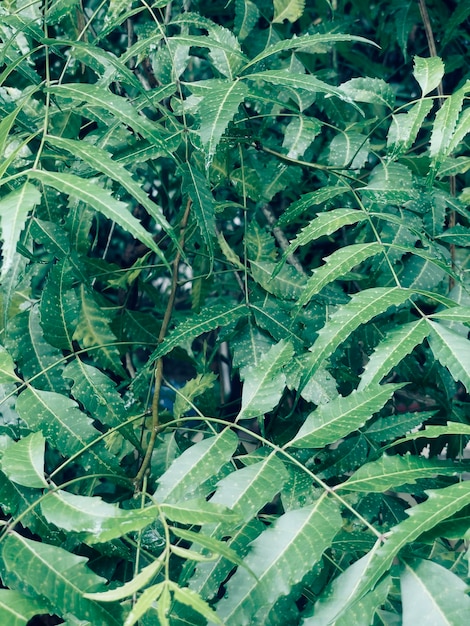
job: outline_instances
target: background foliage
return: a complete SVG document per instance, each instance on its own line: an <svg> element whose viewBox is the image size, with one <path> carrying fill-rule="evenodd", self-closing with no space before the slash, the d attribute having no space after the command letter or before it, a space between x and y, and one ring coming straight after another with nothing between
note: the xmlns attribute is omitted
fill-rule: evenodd
<svg viewBox="0 0 470 626"><path fill-rule="evenodd" d="M467 590L470 493L466 447L470 437L469 166L468 3L419 0L355 1L263 0L255 1L4 0L0 8L0 222L2 239L0 383L0 617L3 624L223 625L465 624L470 606Z"/></svg>

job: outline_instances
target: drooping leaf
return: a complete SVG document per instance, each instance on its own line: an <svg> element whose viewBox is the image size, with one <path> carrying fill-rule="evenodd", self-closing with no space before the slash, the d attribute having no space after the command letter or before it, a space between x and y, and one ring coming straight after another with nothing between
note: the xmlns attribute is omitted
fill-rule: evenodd
<svg viewBox="0 0 470 626"><path fill-rule="evenodd" d="M363 426L366 421L376 412L380 410L395 391L403 386L402 384L389 384L380 386L376 385L367 387L364 391L353 391L350 395L345 397L339 396L327 403L319 406L309 415L295 437L288 444L294 447L321 448L336 441Z"/></svg>
<svg viewBox="0 0 470 626"><path fill-rule="evenodd" d="M37 598L31 598L18 591L6 589L0 589L0 619L5 625L12 626L26 626L34 616L45 614L50 614L52 610L48 602L43 599Z"/></svg>
<svg viewBox="0 0 470 626"><path fill-rule="evenodd" d="M429 497L426 501L408 509L409 517L394 527L383 544L374 551L363 573L351 599L351 603L360 598L371 589L382 576L391 566L394 559L405 546L411 543L422 534L453 515L470 503L470 484L465 481L439 490L427 491Z"/></svg>
<svg viewBox="0 0 470 626"><path fill-rule="evenodd" d="M149 360L150 363L170 352L176 346L183 345L195 339L204 333L215 329L219 327L235 321L246 314L247 310L244 304L234 305L230 302L225 305L215 305L208 307L200 314L179 324L170 332L162 343L152 354Z"/></svg>
<svg viewBox="0 0 470 626"><path fill-rule="evenodd" d="M287 594L303 577L321 557L323 552L330 544L341 525L341 519L335 503L327 498L321 497L313 505L288 512L278 518L275 523L252 542L250 551L245 561L257 578L244 569L239 568L227 584L226 596L217 604L217 613L227 626L250 626L256 620L262 619L267 610L271 608L279 598Z"/></svg>
<svg viewBox="0 0 470 626"><path fill-rule="evenodd" d="M206 177L188 162L181 167L182 175L183 189L190 196L192 203L192 208L196 214L196 222L209 252L211 267L213 263L214 247L214 240L216 232L215 223L215 202Z"/></svg>
<svg viewBox="0 0 470 626"><path fill-rule="evenodd" d="M158 486L153 496L158 503L175 503L192 498L203 483L212 476L230 459L238 444L237 434L227 428L214 437L206 438L187 449L173 462L169 468L158 480Z"/></svg>
<svg viewBox="0 0 470 626"><path fill-rule="evenodd" d="M45 440L41 432L35 432L10 445L4 452L0 462L1 469L7 475L10 480L24 486L32 488L47 488L48 484L44 476L44 466Z"/></svg>
<svg viewBox="0 0 470 626"><path fill-rule="evenodd" d="M127 376L121 364L119 351L116 347L117 339L110 328L110 320L101 307L99 307L90 290L89 291L82 282L79 289L78 295L80 307L78 321L72 338L79 343L84 349L92 349L94 354L96 354L103 367L123 377Z"/></svg>
<svg viewBox="0 0 470 626"><path fill-rule="evenodd" d="M8 271L13 266L13 259L16 253L16 247L25 224L28 215L41 200L41 195L37 188L30 183L25 183L24 185L0 199L0 223L2 242L2 264L0 276L2 282Z"/></svg>
<svg viewBox="0 0 470 626"><path fill-rule="evenodd" d="M237 417L237 421L257 417L272 410L281 397L286 383L286 378L283 369L293 356L293 346L290 342L281 341L270 349L256 366L252 366L243 371L244 382L242 396L242 404L241 409Z"/></svg>
<svg viewBox="0 0 470 626"><path fill-rule="evenodd" d="M288 87L295 89L301 89L315 93L323 93L332 96L334 95L342 99L346 98L343 92L340 88L328 84L314 76L310 74L295 74L286 69L279 70L268 70L243 76L243 78L252 81L262 81L277 85Z"/></svg>
<svg viewBox="0 0 470 626"><path fill-rule="evenodd" d="M422 95L425 96L438 87L442 80L445 70L444 64L440 58L436 56L425 58L414 55L414 68L413 73L422 90Z"/></svg>
<svg viewBox="0 0 470 626"><path fill-rule="evenodd" d="M298 301L299 307L307 304L312 297L320 292L325 286L346 273L366 259L383 251L382 245L373 242L366 244L354 244L340 249L324 259L326 264L314 270L312 275L307 282Z"/></svg>
<svg viewBox="0 0 470 626"><path fill-rule="evenodd" d="M45 184L54 188L61 192L78 199L89 205L109 219L114 221L161 257L162 253L150 235L128 209L126 204L114 198L109 191L95 183L73 174L58 172L51 172L43 170L35 170L30 173L30 176L39 180Z"/></svg>
<svg viewBox="0 0 470 626"><path fill-rule="evenodd" d="M65 616L70 613L81 619L97 624L109 624L109 626L118 626L122 623L119 618L119 609L116 605L107 609L95 601L83 597L84 592L96 591L103 586L104 579L93 572L87 565L88 559L73 554L62 548L26 538L12 531L5 539L2 548L2 580L13 589L19 587L34 598L44 601L44 597L57 615Z"/></svg>
<svg viewBox="0 0 470 626"><path fill-rule="evenodd" d="M386 337L378 344L370 358L361 377L361 379L358 389L364 389L367 385L379 383L391 370L395 366L418 345L420 344L429 333L429 328L424 319L408 323L395 328L387 333Z"/></svg>
<svg viewBox="0 0 470 626"><path fill-rule="evenodd" d="M286 19L290 22L295 22L302 16L305 6L305 0L274 0L274 12L273 23L281 23Z"/></svg>
<svg viewBox="0 0 470 626"><path fill-rule="evenodd" d="M470 436L470 425L457 422L448 422L443 426L426 425L424 429L416 432L410 433L387 446L387 447L391 447L407 441L410 441L421 438L432 439L430 438L446 437L454 435ZM425 416L419 413L420 418L420 422L424 421Z"/></svg>
<svg viewBox="0 0 470 626"><path fill-rule="evenodd" d="M19 395L17 402L17 410L21 417L30 429L36 431L41 431L48 442L58 450L63 452L68 456L79 455L79 460L87 470L121 474L118 459L107 451L102 441L93 446L93 441L99 437L100 433L93 427L91 419L80 411L76 403L68 397L55 392L37 390L30 386Z"/></svg>
<svg viewBox="0 0 470 626"><path fill-rule="evenodd" d="M438 475L455 475L463 469L452 462L408 455L404 456L395 455L393 456L383 455L379 460L367 463L354 473L346 482L342 483L339 489L347 489L355 491L376 492L381 492L407 484L413 484L417 480Z"/></svg>
<svg viewBox="0 0 470 626"><path fill-rule="evenodd" d="M429 339L430 346L436 358L446 367L447 367L456 381L461 381L469 391L470 387L470 360L469 356L470 342L457 333L453 330L439 323L428 320L428 323L431 328Z"/></svg>
<svg viewBox="0 0 470 626"><path fill-rule="evenodd" d="M404 562L403 570L400 578L401 588L403 619L403 626L412 626L418 623L431 624L438 626L459 626L465 622L470 608L470 598L467 594L468 589L464 581L451 571L441 565L429 560L418 559Z"/></svg>
<svg viewBox="0 0 470 626"><path fill-rule="evenodd" d="M128 533L137 531L154 522L158 515L158 506L149 506L137 509L125 510L116 505L105 502L98 496L82 496L60 490L47 495L41 502L41 511L48 522L69 532L81 533L85 542L90 544L107 542L122 536Z"/></svg>

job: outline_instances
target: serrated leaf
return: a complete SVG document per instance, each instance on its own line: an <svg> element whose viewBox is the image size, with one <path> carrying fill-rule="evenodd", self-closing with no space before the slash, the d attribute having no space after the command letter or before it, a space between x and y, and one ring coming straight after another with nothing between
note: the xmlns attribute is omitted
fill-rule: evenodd
<svg viewBox="0 0 470 626"><path fill-rule="evenodd" d="M449 244L464 247L470 247L470 230L464 226L458 225L449 228L444 232L437 237L439 240Z"/></svg>
<svg viewBox="0 0 470 626"><path fill-rule="evenodd" d="M188 194L192 201L192 208L196 215L196 222L201 233L209 254L211 269L214 261L214 240L216 232L215 217L215 202L207 180L205 176L188 162L181 166L183 189Z"/></svg>
<svg viewBox="0 0 470 626"><path fill-rule="evenodd" d="M441 362L450 372L455 380L463 383L467 390L470 390L470 342L454 331L436 322L428 320L431 330L429 337L429 342L435 358Z"/></svg>
<svg viewBox="0 0 470 626"><path fill-rule="evenodd" d="M285 19L292 23L298 20L302 16L305 6L305 0L274 0L274 12L273 23L282 23Z"/></svg>
<svg viewBox="0 0 470 626"><path fill-rule="evenodd" d="M102 443L90 446L101 433L94 428L91 419L79 410L77 404L69 398L58 393L38 390L30 386L19 395L17 402L17 409L20 416L31 430L40 431L52 446L70 456L79 454L79 460L84 467L89 470L121 474L117 458L108 453ZM80 454L84 449L90 447L86 452Z"/></svg>
<svg viewBox="0 0 470 626"><path fill-rule="evenodd" d="M356 491L375 492L381 492L407 484L414 484L417 480L438 475L454 475L461 472L462 468L449 461L442 461L409 455L401 456L397 455L391 456L383 455L379 460L365 464L358 470L345 482L336 488Z"/></svg>
<svg viewBox="0 0 470 626"><path fill-rule="evenodd" d="M127 376L121 364L119 351L116 347L117 339L110 328L110 321L101 307L99 307L92 294L83 283L80 286L78 295L80 307L78 321L72 338L79 343L82 348L87 349L91 349L103 366L113 372L123 377Z"/></svg>
<svg viewBox="0 0 470 626"><path fill-rule="evenodd" d="M426 100L422 99L415 104L405 113L401 113L393 115L387 138L387 146L391 152L392 157L395 158L409 150L414 143L426 117L430 111L433 105L432 100Z"/></svg>
<svg viewBox="0 0 470 626"><path fill-rule="evenodd" d="M286 226L294 220L305 211L308 211L313 205L323 205L336 196L344 194L348 191L348 187L338 186L336 187L325 187L303 195L286 209L279 218L276 224L279 228Z"/></svg>
<svg viewBox="0 0 470 626"><path fill-rule="evenodd" d="M27 182L23 186L8 194L0 199L0 224L2 240L2 265L0 275L0 281L3 281L9 269L12 267L17 245L28 215L41 200L41 194L32 184Z"/></svg>
<svg viewBox="0 0 470 626"><path fill-rule="evenodd" d="M402 604L403 626L413 626L419 623L435 626L461 626L467 619L470 608L470 599L467 594L468 588L464 581L451 571L439 564L428 560L415 559L404 563L403 569L400 579Z"/></svg>
<svg viewBox="0 0 470 626"><path fill-rule="evenodd" d="M108 111L124 124L132 128L161 149L169 157L174 158L166 143L166 137L163 135L162 130L159 126L143 116L135 109L125 97L118 96L105 89L92 84L79 83L75 84L71 83L62 83L64 84L50 87L48 91L52 94L84 102L91 106L103 108Z"/></svg>
<svg viewBox="0 0 470 626"><path fill-rule="evenodd" d="M239 40L244 41L257 23L260 15L259 10L255 3L250 0L236 0L235 5L235 15L234 28Z"/></svg>
<svg viewBox="0 0 470 626"><path fill-rule="evenodd" d="M376 347L367 364L362 375L358 390L364 389L367 385L379 383L403 358L412 352L415 347L420 344L429 333L429 329L424 318L415 322L411 322L395 328L388 332L385 338Z"/></svg>
<svg viewBox="0 0 470 626"><path fill-rule="evenodd" d="M224 76L233 81L238 71L247 59L241 50L240 43L232 31L219 25L214 23L208 30L209 36L219 44L218 46L210 46L210 58L215 68Z"/></svg>
<svg viewBox="0 0 470 626"><path fill-rule="evenodd" d="M104 543L120 537L128 533L137 531L154 522L159 514L158 506L150 506L138 509L124 510L117 505L107 503L98 496L83 496L59 490L48 495L41 502L41 511L48 522L68 532L82 533L87 544Z"/></svg>
<svg viewBox="0 0 470 626"><path fill-rule="evenodd" d="M95 600L99 602L116 602L134 594L151 581L164 565L164 559L165 553L163 553L151 563L140 571L136 576L126 583L116 588L101 592L84 593L83 597L91 600Z"/></svg>
<svg viewBox="0 0 470 626"><path fill-rule="evenodd" d="M132 214L126 204L114 198L109 191L90 181L72 174L57 172L50 172L43 170L32 170L29 175L45 184L54 188L61 192L78 199L89 205L109 219L113 220L126 231L131 234L159 256L162 254L152 237Z"/></svg>
<svg viewBox="0 0 470 626"><path fill-rule="evenodd" d="M410 544L422 534L431 529L444 520L449 518L470 503L470 485L469 481L465 481L439 490L427 491L428 499L424 502L408 509L409 518L396 525L390 532L384 543L374 550L373 554L363 573L352 597L350 603L360 598L375 585L378 580L389 570L395 558L406 545Z"/></svg>
<svg viewBox="0 0 470 626"><path fill-rule="evenodd" d="M206 153L206 168L211 164L218 145L228 125L237 112L240 105L249 94L249 86L238 80L232 81L216 79L202 81L206 90L198 105L200 120L199 134ZM193 90L198 87L197 83L192 83L187 86Z"/></svg>
<svg viewBox="0 0 470 626"><path fill-rule="evenodd" d="M318 33L311 35L304 35L283 40L267 46L264 50L252 59L243 69L243 71L268 57L283 51L290 50L308 49L310 53L318 53L327 51L333 44L343 42L359 42L377 45L373 42L364 38L356 36L332 33Z"/></svg>
<svg viewBox="0 0 470 626"><path fill-rule="evenodd" d="M268 292L283 300L288 300L297 299L302 293L305 282L305 277L294 267L290 265L284 265L280 270L276 272L276 264L274 263L259 261L250 261L250 266L254 280L258 283Z"/></svg>
<svg viewBox="0 0 470 626"><path fill-rule="evenodd" d="M238 444L238 439L235 433L227 428L214 437L207 438L195 444L186 450L173 462L169 468L158 480L158 486L153 496L158 503L175 503L192 498L202 483L215 474L225 463L229 461Z"/></svg>
<svg viewBox="0 0 470 626"><path fill-rule="evenodd" d="M176 583L170 582L170 587L173 592L175 600L188 606L207 619L223 626L224 624L222 620L218 616L208 603L203 600L197 593L190 589L178 586Z"/></svg>
<svg viewBox="0 0 470 626"><path fill-rule="evenodd" d="M282 145L283 148L287 149L287 156L292 159L297 159L304 154L315 138L321 132L322 124L318 120L308 118L303 116L299 116L293 118L286 127Z"/></svg>
<svg viewBox="0 0 470 626"><path fill-rule="evenodd" d="M438 87L442 80L445 70L444 64L440 58L436 56L425 58L414 55L414 65L413 74L420 86L422 91L422 95L425 96Z"/></svg>
<svg viewBox="0 0 470 626"><path fill-rule="evenodd" d="M242 405L236 421L257 417L272 410L281 398L286 382L286 377L283 370L293 355L293 345L283 340L276 344L265 354L257 365L248 367L243 373L244 382L242 394Z"/></svg>
<svg viewBox="0 0 470 626"><path fill-rule="evenodd" d="M266 613L280 597L287 595L295 584L301 581L303 577L321 557L325 549L330 545L342 522L335 502L321 496L313 505L300 509L292 510L282 515L265 531L251 543L251 549L245 560L246 565L252 570L256 578L245 570L239 568L226 585L226 596L217 604L217 613L227 626L248 626L264 619Z"/></svg>
<svg viewBox="0 0 470 626"><path fill-rule="evenodd" d="M170 606L171 601L166 580L145 589L138 599L133 605L132 609L127 616L123 626L133 626L148 610L157 601L157 609L159 613L159 624L162 626L169 626L169 622L167 616Z"/></svg>
<svg viewBox="0 0 470 626"><path fill-rule="evenodd" d="M174 419L178 419L184 415L192 406L194 399L203 394L208 390L213 389L217 376L211 372L208 372L203 374L199 374L194 378L189 380L177 393L173 408L173 413Z"/></svg>
<svg viewBox="0 0 470 626"><path fill-rule="evenodd" d="M367 136L361 134L356 132L338 133L332 140L329 147L328 164L334 167L344 169L358 170L365 166L369 157L370 147L370 142Z"/></svg>
<svg viewBox="0 0 470 626"><path fill-rule="evenodd" d="M372 170L369 180L369 184L361 189L361 194L371 199L381 206L389 204L402 204L417 197L417 193L411 170L403 164L390 162L378 165Z"/></svg>
<svg viewBox="0 0 470 626"><path fill-rule="evenodd" d="M362 77L358 77L341 84L340 88L348 99L357 102L364 102L387 107L387 108L392 109L395 103L395 94L393 88L383 80L378 78Z"/></svg>
<svg viewBox="0 0 470 626"><path fill-rule="evenodd" d="M55 137L49 135L47 138L48 143L60 149L66 150L76 157L78 156L92 167L119 183L134 198L141 204L155 221L172 239L174 243L177 243L177 238L172 228L165 218L160 207L153 202L143 190L141 186L134 180L129 172L119 162L112 159L110 154L96 145L87 144L87 142ZM155 247L159 250L158 255L165 264L168 264L164 254L155 243Z"/></svg>
<svg viewBox="0 0 470 626"><path fill-rule="evenodd" d="M315 93L323 93L330 96L334 95L342 99L346 99L343 91L338 87L330 85L310 74L296 74L287 69L279 70L268 70L243 76L243 79L248 79L252 81L264 81L276 85L297 89L301 89Z"/></svg>
<svg viewBox="0 0 470 626"><path fill-rule="evenodd" d="M464 85L450 96L449 96L436 114L430 141L429 153L435 165L449 155L449 149L466 94L470 91L470 81L467 81Z"/></svg>
<svg viewBox="0 0 470 626"><path fill-rule="evenodd" d="M304 384L314 373L322 363L324 359L331 355L342 342L359 326L367 322L377 315L386 312L389 307L400 305L411 295L411 291L397 287L387 288L379 287L365 290L353 295L350 301L332 314L329 320L319 332L316 341L310 349L310 367L305 369L303 377Z"/></svg>
<svg viewBox="0 0 470 626"><path fill-rule="evenodd" d="M344 226L353 224L363 220L367 217L364 212L353 209L340 208L324 213L320 213L305 227L300 232L290 244L285 251L279 264L279 267L286 260L288 256L294 254L298 247L305 245L323 236L331 234Z"/></svg>
<svg viewBox="0 0 470 626"><path fill-rule="evenodd" d="M0 589L0 619L3 624L10 626L26 626L34 616L44 614L50 614L52 610L48 602L40 598L31 598L17 591L6 589Z"/></svg>
<svg viewBox="0 0 470 626"><path fill-rule="evenodd" d="M338 440L363 426L368 419L383 407L397 389L401 388L403 384L368 386L364 391L353 391L350 395L345 397L339 396L326 404L321 405L308 415L304 423L295 437L290 441L289 445L294 447L321 448Z"/></svg>
<svg viewBox="0 0 470 626"><path fill-rule="evenodd" d="M31 488L47 488L48 484L44 476L44 466L45 440L41 432L34 432L7 447L0 461L0 465L3 472L7 475L10 480L24 486Z"/></svg>
<svg viewBox="0 0 470 626"><path fill-rule="evenodd" d="M437 311L428 316L432 318L442 319L450 321L455 321L467 323L470 323L470 306L456 306Z"/></svg>
<svg viewBox="0 0 470 626"><path fill-rule="evenodd" d="M175 504L165 503L159 504L159 508L166 517L174 522L185 524L198 525L214 523L236 523L238 520L238 515L223 505L202 499L186 499Z"/></svg>
<svg viewBox="0 0 470 626"><path fill-rule="evenodd" d="M244 561L233 549L229 547L226 541L221 541L206 535L201 532L196 532L189 530L176 527L172 527L171 532L176 536L189 542L202 546L211 552L214 557L218 555L227 559L231 562L242 567L244 566Z"/></svg>
<svg viewBox="0 0 470 626"><path fill-rule="evenodd" d="M365 244L355 244L344 247L338 250L329 256L324 258L325 264L313 271L312 275L307 282L298 301L299 307L307 304L312 297L317 294L328 284L345 274L366 259L383 251L383 247L379 243L373 242Z"/></svg>
<svg viewBox="0 0 470 626"><path fill-rule="evenodd" d="M122 623L119 618L119 608L115 606L107 610L96 602L83 597L83 593L96 590L106 581L86 566L88 559L75 555L59 547L28 539L15 533L10 533L4 539L2 553L2 581L13 588L19 586L29 595L39 598L46 598L55 613L64 616L70 613L79 619L90 620L96 624L106 624L110 626L118 626Z"/></svg>
<svg viewBox="0 0 470 626"><path fill-rule="evenodd" d="M175 347L186 343L192 341L201 335L207 332L235 321L246 314L247 310L244 304L234 305L230 302L225 305L214 305L205 308L204 312L187 320L184 320L173 329L162 343L152 354L149 360L150 363L170 352Z"/></svg>

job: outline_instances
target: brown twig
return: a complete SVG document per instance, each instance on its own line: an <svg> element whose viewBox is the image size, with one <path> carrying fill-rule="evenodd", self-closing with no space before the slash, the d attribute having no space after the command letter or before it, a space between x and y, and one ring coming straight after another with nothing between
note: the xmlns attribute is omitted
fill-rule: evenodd
<svg viewBox="0 0 470 626"><path fill-rule="evenodd" d="M139 490L151 462L151 458L155 445L157 436L160 428L159 417L159 405L160 395L163 378L163 361L160 357L156 362L155 369L155 377L151 411L152 417L152 422L149 440L143 460L139 470L134 480L135 487ZM180 226L181 232L179 249L177 249L173 265L172 279L170 292L158 339L158 344L162 343L166 336L173 311L178 284L178 275L179 265L181 258L181 251L184 245L185 233L191 207L191 200L188 200L184 214Z"/></svg>

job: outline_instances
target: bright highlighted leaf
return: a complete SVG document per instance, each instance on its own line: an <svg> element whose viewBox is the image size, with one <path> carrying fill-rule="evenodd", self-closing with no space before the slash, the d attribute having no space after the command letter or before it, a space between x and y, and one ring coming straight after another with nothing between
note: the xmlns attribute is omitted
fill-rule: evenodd
<svg viewBox="0 0 470 626"><path fill-rule="evenodd" d="M44 466L45 440L41 432L35 432L12 444L6 448L1 459L0 464L2 471L7 475L10 480L24 486L32 488L40 488L49 487L44 475Z"/></svg>
<svg viewBox="0 0 470 626"><path fill-rule="evenodd" d="M50 614L52 610L48 602L43 599L32 598L25 595L18 591L4 589L0 589L0 622L6 626L26 626L35 615Z"/></svg>
<svg viewBox="0 0 470 626"><path fill-rule="evenodd" d="M467 390L470 390L470 342L454 331L438 323L428 320L431 330L429 341L432 350L435 356L450 372L456 381L461 381L465 386Z"/></svg>
<svg viewBox="0 0 470 626"><path fill-rule="evenodd" d="M0 223L2 243L2 263L0 275L0 281L4 279L9 269L12 267L17 245L28 215L41 200L41 194L31 183L25 183L24 185L0 199Z"/></svg>
<svg viewBox="0 0 470 626"><path fill-rule="evenodd" d="M467 594L468 588L464 581L448 569L432 561L417 559L405 563L400 577L402 598L403 626L415 626L420 623L435 626L461 626L466 623L470 610L470 598Z"/></svg>
<svg viewBox="0 0 470 626"><path fill-rule="evenodd" d="M291 440L290 445L294 447L321 448L336 441L363 426L366 421L375 413L380 410L391 397L394 392L403 386L402 384L370 386L364 391L354 391L347 397L339 396L327 403L320 406L308 416L295 438Z"/></svg>
<svg viewBox="0 0 470 626"><path fill-rule="evenodd" d="M445 69L444 64L440 58L436 56L427 58L423 58L418 56L414 56L414 69L413 73L422 90L422 96L426 95L438 87L444 75Z"/></svg>
<svg viewBox="0 0 470 626"><path fill-rule="evenodd" d="M251 366L245 369L242 373L244 381L242 396L242 404L240 412L237 417L237 421L257 417L272 410L280 399L286 384L286 377L283 369L293 357L293 346L289 342L281 341L270 349L256 366Z"/></svg>
<svg viewBox="0 0 470 626"><path fill-rule="evenodd" d="M302 16L305 6L305 0L274 0L274 14L273 23L282 23L285 19L292 23L298 20Z"/></svg>
<svg viewBox="0 0 470 626"><path fill-rule="evenodd" d="M4 347L0 345L0 384L15 382L20 380L14 371L15 367L15 363L10 355L5 349Z"/></svg>
<svg viewBox="0 0 470 626"><path fill-rule="evenodd" d="M250 626L255 623L262 623L267 611L311 570L314 565L321 557L325 549L330 545L342 522L335 502L322 496L313 505L290 511L279 517L276 522L251 543L251 549L244 561L257 578L243 568L239 568L227 584L225 597L217 604L217 612L226 626Z"/></svg>

